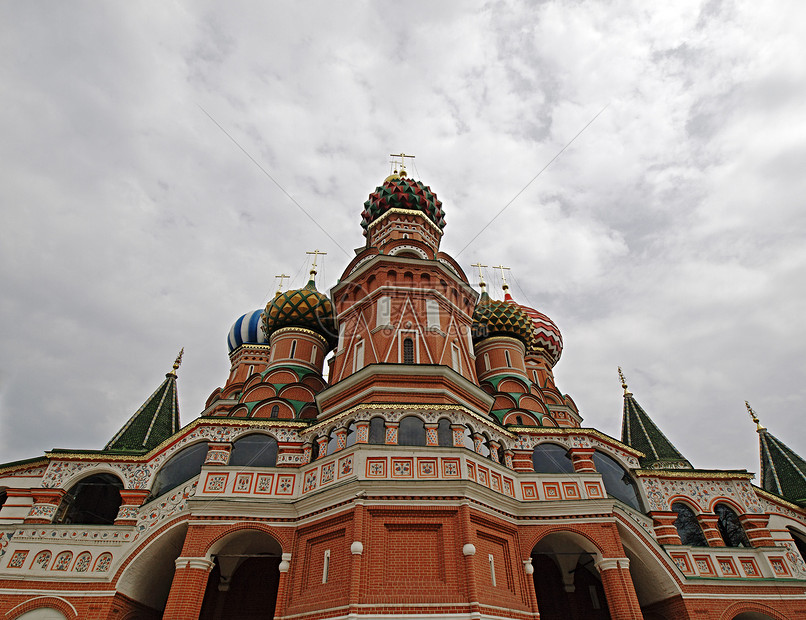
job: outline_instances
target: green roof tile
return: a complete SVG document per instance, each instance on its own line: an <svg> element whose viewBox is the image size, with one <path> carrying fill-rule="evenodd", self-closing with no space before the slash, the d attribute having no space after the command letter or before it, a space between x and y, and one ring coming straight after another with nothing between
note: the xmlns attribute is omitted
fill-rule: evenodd
<svg viewBox="0 0 806 620"><path fill-rule="evenodd" d="M660 430L638 403L630 392L625 389L621 441L626 444L646 454L640 460L642 467L662 469L692 469L691 464L673 445Z"/></svg>
<svg viewBox="0 0 806 620"><path fill-rule="evenodd" d="M806 461L763 427L759 429L761 469L761 479L764 490L777 494L792 502L806 507Z"/></svg>

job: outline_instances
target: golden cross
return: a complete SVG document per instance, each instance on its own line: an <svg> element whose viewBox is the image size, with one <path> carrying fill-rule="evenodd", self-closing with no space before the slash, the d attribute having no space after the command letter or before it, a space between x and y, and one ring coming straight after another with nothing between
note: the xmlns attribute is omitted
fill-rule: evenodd
<svg viewBox="0 0 806 620"><path fill-rule="evenodd" d="M493 266L493 269L497 269L501 270L502 282L502 287L505 291L506 290L508 289L508 285L505 278L505 274L504 271L507 270L512 270L508 267L504 267L503 265L498 265L500 266Z"/></svg>
<svg viewBox="0 0 806 620"><path fill-rule="evenodd" d="M760 422L755 412L750 405L748 401L744 402L753 422L757 424L757 432L764 430L766 430Z"/></svg>
<svg viewBox="0 0 806 620"><path fill-rule="evenodd" d="M470 266L478 268L479 274L479 281L480 279L479 286L482 287L486 287L486 283L484 281L484 277L482 272L482 268L485 268L489 266L485 265L484 265L479 262Z"/></svg>
<svg viewBox="0 0 806 620"><path fill-rule="evenodd" d="M283 284L285 279L290 279L290 276L285 274L280 274L275 276L276 279L279 280L278 286L276 295L277 294L281 292Z"/></svg>
<svg viewBox="0 0 806 620"><path fill-rule="evenodd" d="M405 173L405 158L410 158L414 160L415 156L406 154L402 152L398 154L390 154L390 157L394 158L392 162L393 165L397 164L397 159L400 158L400 164L399 168L401 173ZM401 176L405 176L405 174L401 174Z"/></svg>
<svg viewBox="0 0 806 620"><path fill-rule="evenodd" d="M618 374L621 381L621 385L624 390L625 395L629 393L628 390L628 386L627 386L625 377L620 366L618 368Z"/></svg>
<svg viewBox="0 0 806 620"><path fill-rule="evenodd" d="M181 364L184 351L184 348L182 348L179 353L173 365L172 370L167 374L176 377L176 372Z"/></svg>
<svg viewBox="0 0 806 620"><path fill-rule="evenodd" d="M306 251L306 254L314 256L313 261L311 268L310 275L315 276L317 272L316 269L317 263L317 259L319 255L325 256L328 252L322 252L317 249L313 251Z"/></svg>

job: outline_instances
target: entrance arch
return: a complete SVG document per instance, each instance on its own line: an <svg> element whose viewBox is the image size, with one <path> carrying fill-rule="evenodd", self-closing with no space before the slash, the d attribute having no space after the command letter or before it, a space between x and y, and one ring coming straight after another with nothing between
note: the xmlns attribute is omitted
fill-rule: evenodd
<svg viewBox="0 0 806 620"><path fill-rule="evenodd" d="M541 620L611 620L604 589L595 564L602 559L601 552L590 540L579 534L572 532L555 532L544 537L534 547L531 554L535 592Z"/></svg>
<svg viewBox="0 0 806 620"><path fill-rule="evenodd" d="M265 532L257 529L243 529L228 535L214 543L209 551L209 557L215 563L207 582L199 620L271 620L274 616L280 576L279 568L282 552L279 542Z"/></svg>

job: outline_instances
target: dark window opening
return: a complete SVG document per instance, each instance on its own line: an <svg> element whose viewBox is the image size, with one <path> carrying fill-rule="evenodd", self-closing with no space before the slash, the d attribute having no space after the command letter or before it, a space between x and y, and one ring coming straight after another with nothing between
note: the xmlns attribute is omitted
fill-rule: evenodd
<svg viewBox="0 0 806 620"><path fill-rule="evenodd" d="M719 518L717 524L721 535L727 547L750 547L749 541L736 513L725 504L720 503L715 506L714 512Z"/></svg>
<svg viewBox="0 0 806 620"><path fill-rule="evenodd" d="M415 364L414 347L414 341L410 338L405 338L403 342L403 364Z"/></svg>
<svg viewBox="0 0 806 620"><path fill-rule="evenodd" d="M674 502L671 507L673 511L677 512L678 516L674 524L683 545L707 547L708 544L692 509L682 502Z"/></svg>
<svg viewBox="0 0 806 620"><path fill-rule="evenodd" d="M793 539L796 546L803 560L806 561L806 536L798 531L792 528L788 528L788 530Z"/></svg>
<svg viewBox="0 0 806 620"><path fill-rule="evenodd" d="M543 473L574 473L574 468L571 460L568 455L568 450L563 446L550 443L545 443L535 446L532 457L533 467L536 472Z"/></svg>
<svg viewBox="0 0 806 620"><path fill-rule="evenodd" d="M357 435L357 430L355 422L351 422L348 426L346 440L346 446L348 447L353 445L356 443Z"/></svg>
<svg viewBox="0 0 806 620"><path fill-rule="evenodd" d="M511 368L512 367L510 354L509 351L505 351L506 366L509 368Z"/></svg>
<svg viewBox="0 0 806 620"><path fill-rule="evenodd" d="M335 453L339 449L338 442L338 437L335 429L333 429L330 434L327 446L327 454L329 455Z"/></svg>
<svg viewBox="0 0 806 620"><path fill-rule="evenodd" d="M231 455L229 461L229 465L235 466L252 467L272 467L276 465L278 450L278 443L273 437L258 433L253 433L240 438L234 442Z"/></svg>
<svg viewBox="0 0 806 620"><path fill-rule="evenodd" d="M289 358L294 358L296 350L297 342L296 340L293 340L291 346Z"/></svg>
<svg viewBox="0 0 806 620"><path fill-rule="evenodd" d="M385 444L385 422L383 418L379 417L375 417L370 420L368 443L372 444L379 445Z"/></svg>
<svg viewBox="0 0 806 620"><path fill-rule="evenodd" d="M595 451L592 459L597 470L601 475L607 493L638 511L643 512L636 485L625 468L613 458L603 452Z"/></svg>
<svg viewBox="0 0 806 620"><path fill-rule="evenodd" d="M7 499L7 492L5 491L0 491L0 509L2 509L2 507L6 501Z"/></svg>
<svg viewBox="0 0 806 620"><path fill-rule="evenodd" d="M270 417L273 418L278 418L279 416L279 405L274 405L271 410Z"/></svg>
<svg viewBox="0 0 806 620"><path fill-rule="evenodd" d="M450 420L443 418L439 420L437 432L438 434L438 445L441 447L453 447L453 440Z"/></svg>
<svg viewBox="0 0 806 620"><path fill-rule="evenodd" d="M146 501L154 499L189 480L200 473L201 468L206 458L208 447L207 442L202 442L184 449L167 461L156 475L149 497Z"/></svg>
<svg viewBox="0 0 806 620"><path fill-rule="evenodd" d="M426 434L424 424L420 418L413 416L408 416L401 419L398 431L398 444L409 446L424 446L426 443Z"/></svg>
<svg viewBox="0 0 806 620"><path fill-rule="evenodd" d="M123 487L122 481L112 474L103 473L90 476L73 485L63 499L54 522L62 524L102 525L113 525L122 501L120 491Z"/></svg>
<svg viewBox="0 0 806 620"><path fill-rule="evenodd" d="M518 415L516 417L516 422L517 424L522 426L523 424L523 420L522 416Z"/></svg>
<svg viewBox="0 0 806 620"><path fill-rule="evenodd" d="M312 445L311 461L314 461L319 458L320 449L318 440L317 442L315 439Z"/></svg>

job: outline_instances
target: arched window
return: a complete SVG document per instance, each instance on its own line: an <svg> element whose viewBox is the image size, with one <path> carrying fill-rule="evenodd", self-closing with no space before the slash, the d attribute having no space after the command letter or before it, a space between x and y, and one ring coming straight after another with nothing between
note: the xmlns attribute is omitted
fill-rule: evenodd
<svg viewBox="0 0 806 620"><path fill-rule="evenodd" d="M708 544L693 511L689 506L682 502L674 502L671 507L673 511L677 512L678 516L674 524L683 545L707 547Z"/></svg>
<svg viewBox="0 0 806 620"><path fill-rule="evenodd" d="M6 502L7 498L7 493L5 490L1 491L0 492L0 509L2 509L3 504Z"/></svg>
<svg viewBox="0 0 806 620"><path fill-rule="evenodd" d="M356 424L352 421L348 426L346 440L346 445L347 447L351 446L355 444L357 439L357 431Z"/></svg>
<svg viewBox="0 0 806 620"><path fill-rule="evenodd" d="M403 364L415 364L414 347L414 343L412 338L406 337L403 342Z"/></svg>
<svg viewBox="0 0 806 620"><path fill-rule="evenodd" d="M453 440L450 420L443 418L438 421L438 427L437 431L438 435L438 443L440 447L453 447Z"/></svg>
<svg viewBox="0 0 806 620"><path fill-rule="evenodd" d="M469 426L464 428L463 435L463 445L468 449L475 452L475 444L473 438L473 430Z"/></svg>
<svg viewBox="0 0 806 620"><path fill-rule="evenodd" d="M313 441L312 446L311 461L314 461L319 458L320 449L319 447L319 443L316 437Z"/></svg>
<svg viewBox="0 0 806 620"><path fill-rule="evenodd" d="M749 541L736 513L730 507L723 503L719 503L714 507L714 512L718 517L717 525L721 535L727 547L750 547Z"/></svg>
<svg viewBox="0 0 806 620"><path fill-rule="evenodd" d="M271 409L270 417L273 418L278 418L279 416L279 405L273 405Z"/></svg>
<svg viewBox="0 0 806 620"><path fill-rule="evenodd" d="M113 525L122 501L120 491L123 487L121 480L112 474L104 473L92 475L81 480L72 486L61 502L54 522L62 524L105 525Z"/></svg>
<svg viewBox="0 0 806 620"><path fill-rule="evenodd" d="M806 535L805 535L791 527L787 528L792 537L795 544L802 558L806 561Z"/></svg>
<svg viewBox="0 0 806 620"><path fill-rule="evenodd" d="M381 445L385 443L385 420L381 417L375 417L370 420L368 443L377 445Z"/></svg>
<svg viewBox="0 0 806 620"><path fill-rule="evenodd" d="M415 416L406 416L400 422L398 430L398 444L409 446L424 446L426 443L426 434L424 424L422 420Z"/></svg>
<svg viewBox="0 0 806 620"><path fill-rule="evenodd" d="M200 442L184 449L168 460L155 477L150 494L146 501L150 501L169 491L199 474L207 455L208 447L207 442Z"/></svg>
<svg viewBox="0 0 806 620"><path fill-rule="evenodd" d="M272 467L276 465L278 450L278 444L275 438L261 433L253 433L241 437L234 442L228 465L234 466L253 467Z"/></svg>
<svg viewBox="0 0 806 620"><path fill-rule="evenodd" d="M479 453L480 454L485 457L490 457L491 451L489 445L489 438L485 435L484 435L480 446Z"/></svg>
<svg viewBox="0 0 806 620"><path fill-rule="evenodd" d="M563 446L551 443L542 443L537 445L534 449L532 457L533 467L536 472L545 473L574 473L573 463L569 457L567 448Z"/></svg>
<svg viewBox="0 0 806 620"><path fill-rule="evenodd" d="M610 495L637 510L643 512L635 483L625 468L613 458L606 454L597 450L593 455L592 459L597 470L601 474L606 491Z"/></svg>
<svg viewBox="0 0 806 620"><path fill-rule="evenodd" d="M338 442L338 437L335 428L330 431L327 447L327 454L329 455L335 453L339 449Z"/></svg>

